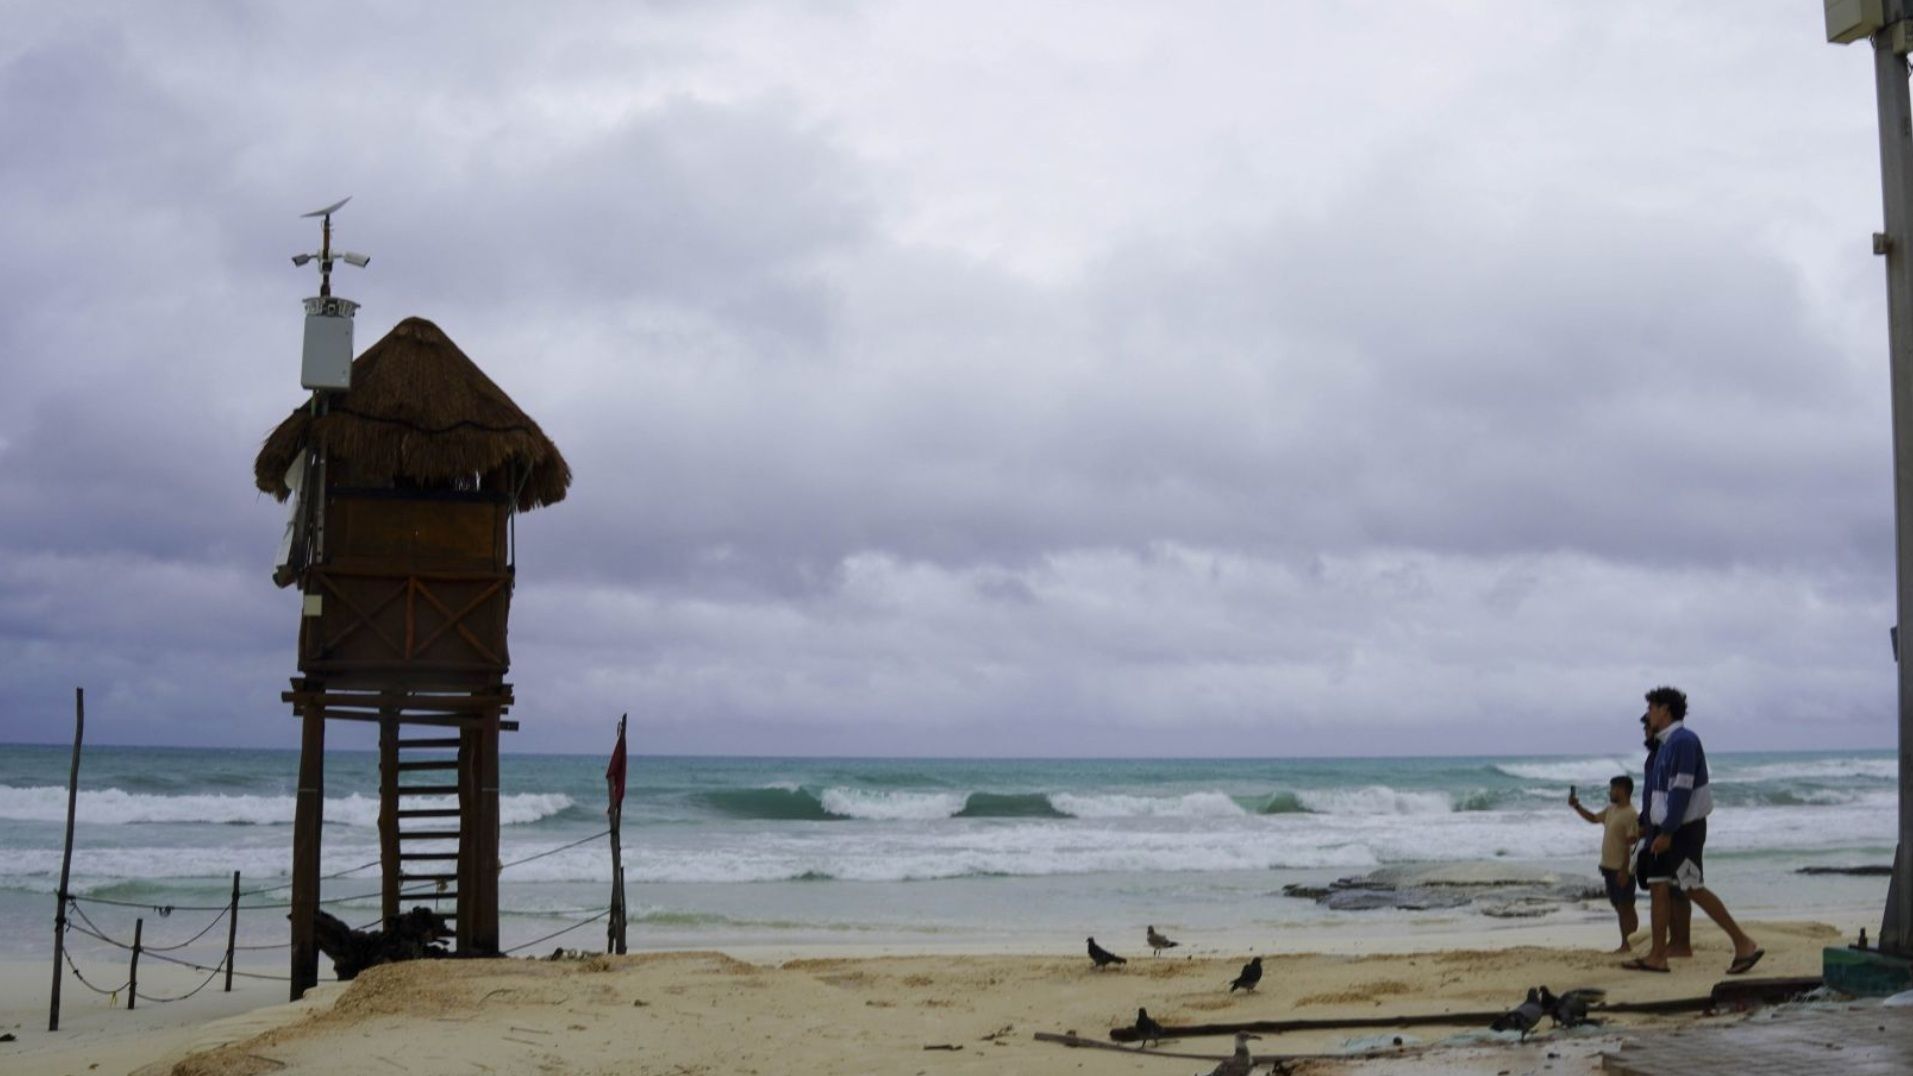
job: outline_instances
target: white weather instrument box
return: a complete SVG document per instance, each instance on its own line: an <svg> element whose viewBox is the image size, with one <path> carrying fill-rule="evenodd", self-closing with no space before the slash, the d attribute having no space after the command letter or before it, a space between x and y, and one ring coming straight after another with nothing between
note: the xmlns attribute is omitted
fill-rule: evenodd
<svg viewBox="0 0 1913 1076"><path fill-rule="evenodd" d="M328 296L307 298L301 382L305 389L342 391L350 388L350 370L353 357L353 316L359 304L349 300Z"/></svg>

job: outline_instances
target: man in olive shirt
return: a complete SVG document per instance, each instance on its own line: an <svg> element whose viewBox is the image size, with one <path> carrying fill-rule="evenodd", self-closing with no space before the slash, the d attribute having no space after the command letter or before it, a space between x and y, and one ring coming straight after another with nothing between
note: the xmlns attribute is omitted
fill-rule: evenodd
<svg viewBox="0 0 1913 1076"><path fill-rule="evenodd" d="M1598 813L1589 811L1579 802L1577 791L1570 789L1569 805L1588 822L1605 826L1600 866L1608 899L1618 913L1621 941L1616 953L1631 952L1629 940L1639 925L1631 867L1634 846L1639 839L1638 813L1632 804L1633 780L1624 775L1612 778L1609 785L1609 804Z"/></svg>

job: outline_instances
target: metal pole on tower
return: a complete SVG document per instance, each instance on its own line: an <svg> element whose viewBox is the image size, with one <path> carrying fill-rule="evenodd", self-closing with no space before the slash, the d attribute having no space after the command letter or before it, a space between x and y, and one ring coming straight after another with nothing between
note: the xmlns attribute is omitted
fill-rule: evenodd
<svg viewBox="0 0 1913 1076"><path fill-rule="evenodd" d="M1899 801L1897 851L1879 938L1880 951L1902 957L1913 957L1913 661L1905 660L1897 643L1902 627L1913 623L1913 104L1909 103L1908 53L1913 45L1913 4L1907 0L1825 0L1827 40L1842 45L1866 39L1873 46L1883 188L1884 231L1873 236L1873 251L1884 258L1887 282L1889 364L1895 504L1897 596L1894 655L1897 669Z"/></svg>

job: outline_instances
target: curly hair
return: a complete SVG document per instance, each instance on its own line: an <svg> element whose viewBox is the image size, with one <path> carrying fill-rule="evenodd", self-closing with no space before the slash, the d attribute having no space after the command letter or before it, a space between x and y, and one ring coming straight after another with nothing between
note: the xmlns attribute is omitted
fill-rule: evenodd
<svg viewBox="0 0 1913 1076"><path fill-rule="evenodd" d="M1646 693L1645 698L1650 707L1658 705L1667 707L1674 721L1683 721L1687 710L1687 698L1683 692L1670 686L1659 686Z"/></svg>

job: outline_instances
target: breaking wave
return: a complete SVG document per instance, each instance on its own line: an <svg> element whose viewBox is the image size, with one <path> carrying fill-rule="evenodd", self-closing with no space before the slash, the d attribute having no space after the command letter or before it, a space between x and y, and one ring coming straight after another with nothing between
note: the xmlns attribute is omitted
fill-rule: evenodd
<svg viewBox="0 0 1913 1076"><path fill-rule="evenodd" d="M1449 814L1457 808L1448 794L1437 791L1403 791L1380 785L1360 788L1341 788L1299 791L1295 796L1309 812L1326 814L1407 815Z"/></svg>
<svg viewBox="0 0 1913 1076"><path fill-rule="evenodd" d="M1493 769L1507 776L1528 780L1548 781L1587 785L1605 785L1613 777L1621 775L1638 776L1641 767L1640 760L1628 761L1613 757L1597 757L1550 762L1495 763Z"/></svg>
<svg viewBox="0 0 1913 1076"><path fill-rule="evenodd" d="M1235 817L1250 813L1240 804L1223 792L1199 792L1176 796L1144 796L1127 794L906 792L884 789L827 788L819 794L803 788L771 786L753 789L712 791L694 797L704 806L732 818L763 821L812 820L920 821L953 818L1105 819L1162 817L1170 818Z"/></svg>
<svg viewBox="0 0 1913 1076"><path fill-rule="evenodd" d="M1820 781L1843 781L1855 778L1893 781L1898 779L1898 763L1893 759L1842 758L1808 760L1740 766L1729 763L1710 763L1711 783L1724 784L1795 780Z"/></svg>
<svg viewBox="0 0 1913 1076"><path fill-rule="evenodd" d="M289 825L293 822L296 798L288 796L230 795L152 795L112 788L78 793L77 820L89 825L186 824ZM60 787L0 787L0 819L43 822L64 822L67 790ZM506 825L527 825L555 815L574 805L569 795L531 793L500 796L500 821ZM355 795L325 800L324 817L327 824L376 827L380 808L377 798ZM407 807L456 807L455 797L422 797L407 801Z"/></svg>

